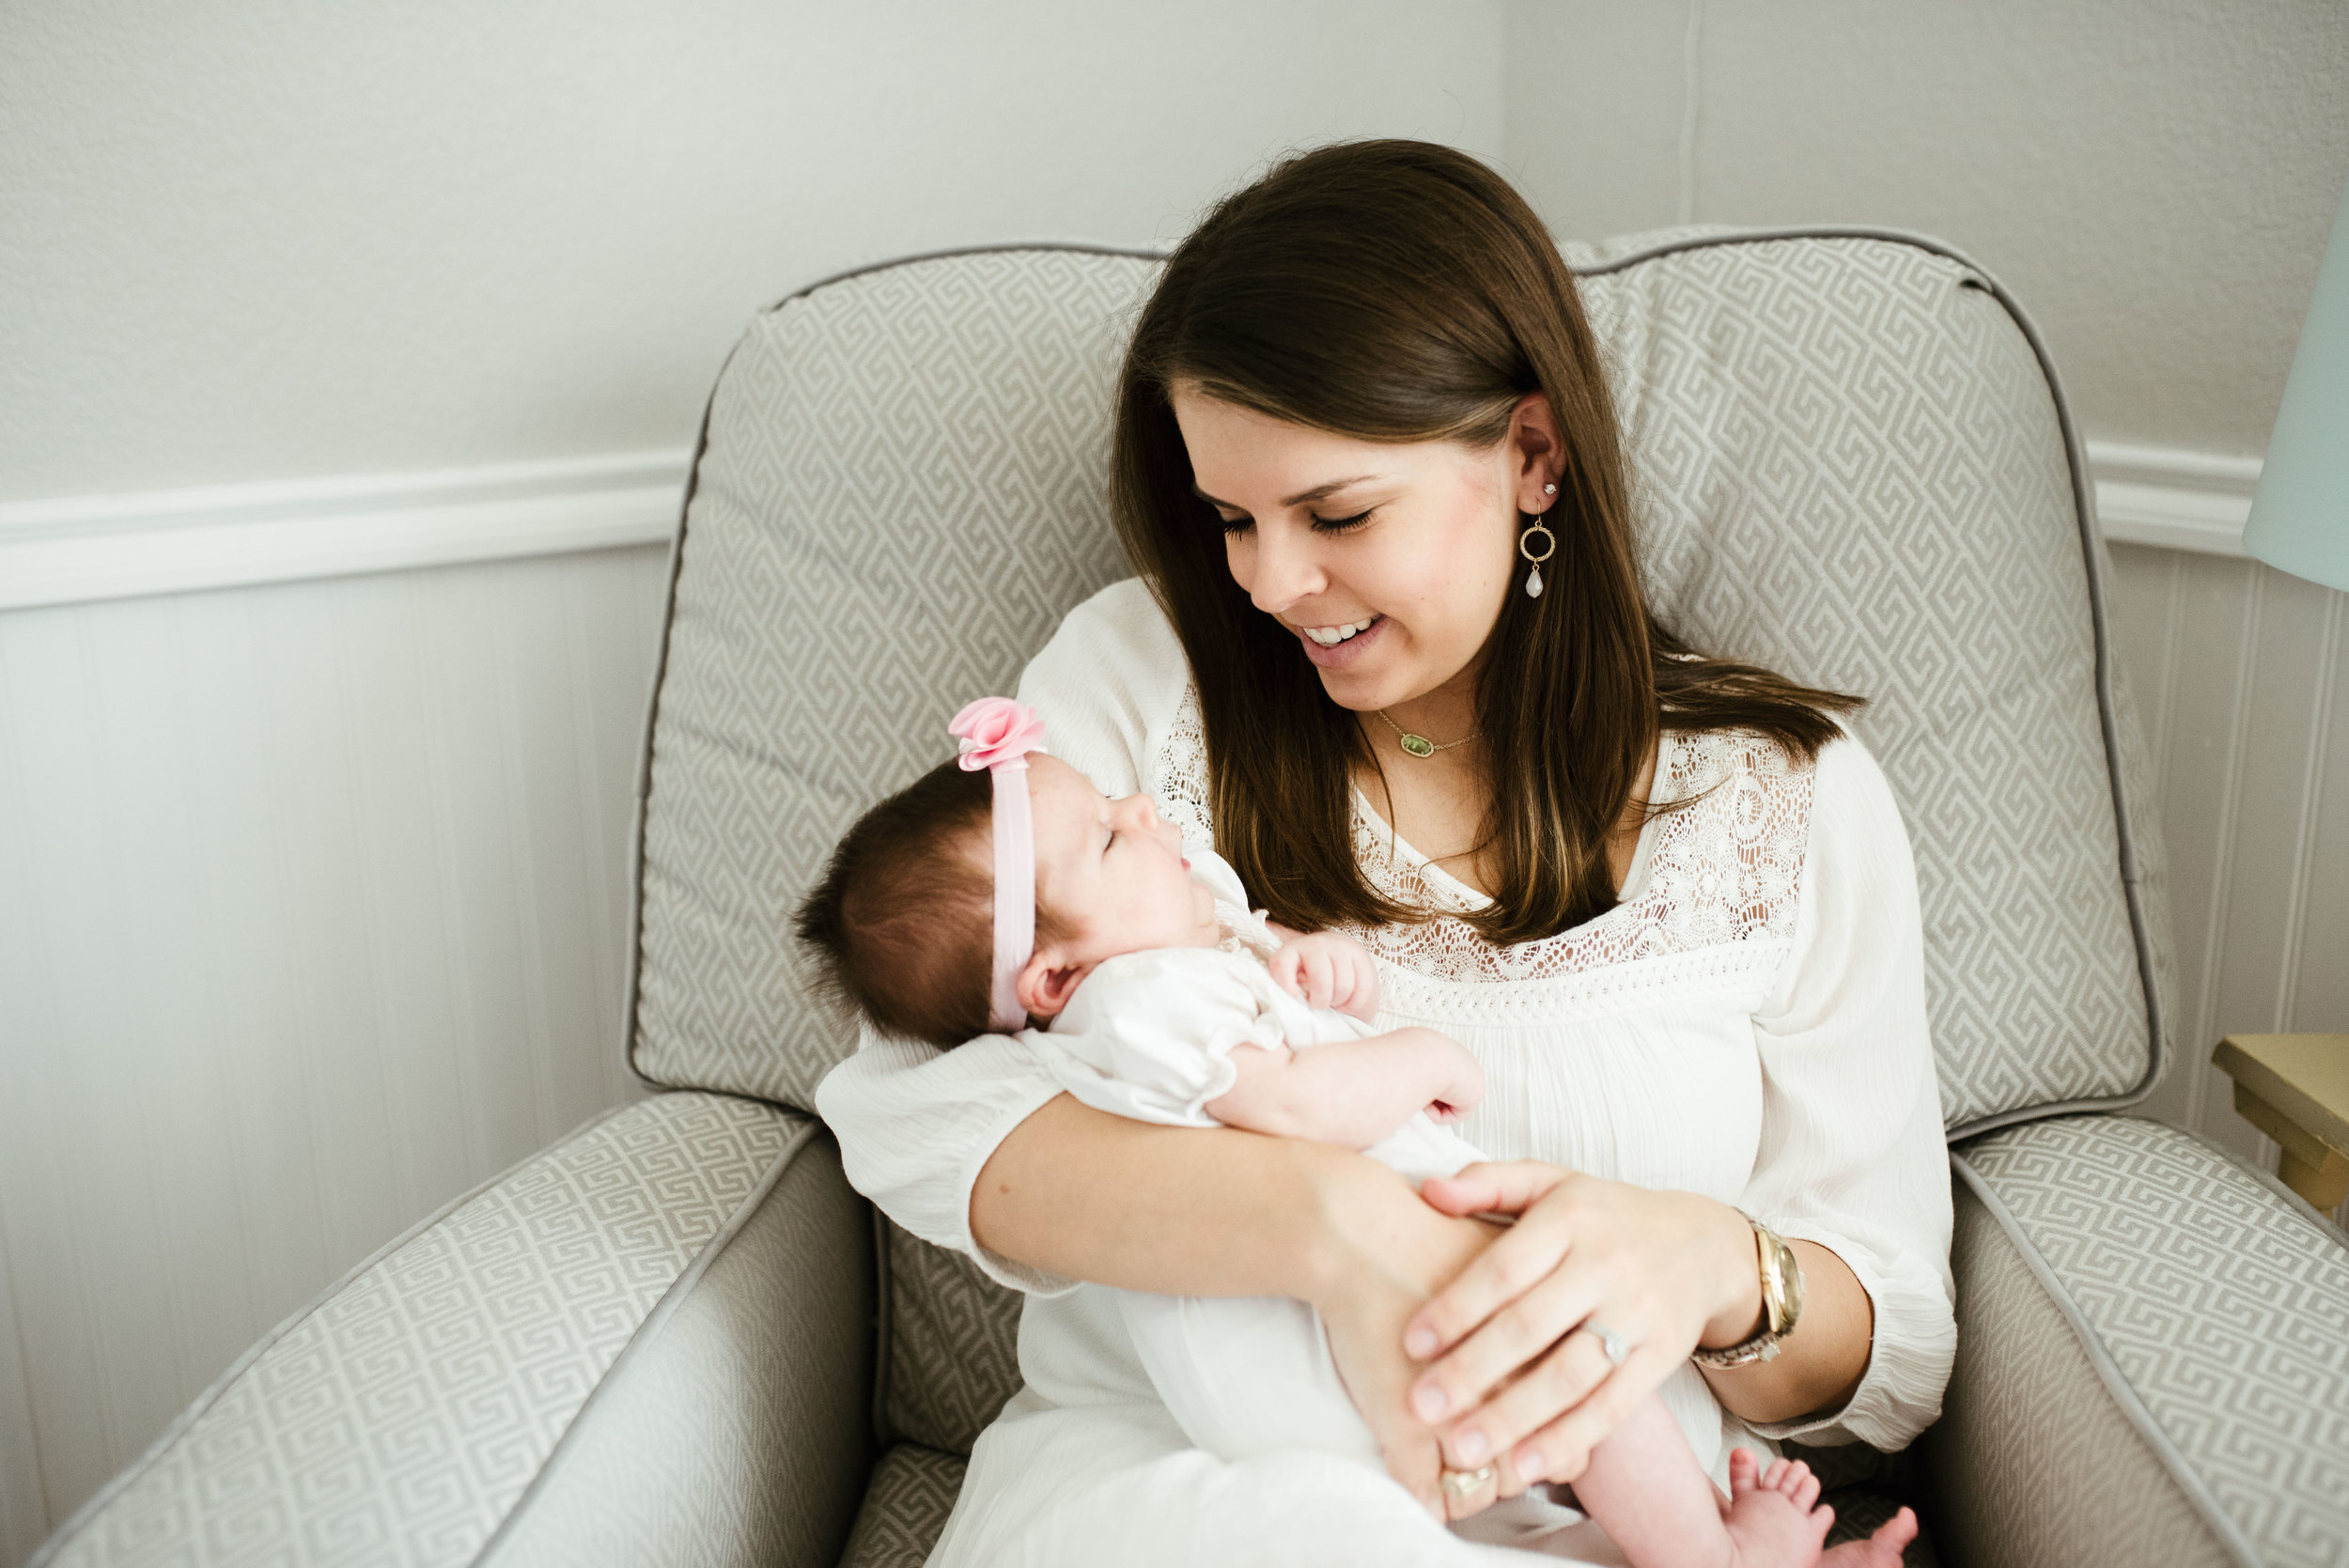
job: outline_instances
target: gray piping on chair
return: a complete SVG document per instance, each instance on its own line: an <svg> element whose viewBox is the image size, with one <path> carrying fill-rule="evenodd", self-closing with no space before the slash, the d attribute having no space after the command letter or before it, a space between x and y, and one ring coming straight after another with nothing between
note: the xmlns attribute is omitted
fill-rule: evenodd
<svg viewBox="0 0 2349 1568"><path fill-rule="evenodd" d="M2123 770L2101 534L2082 440L2046 340L2020 303L2000 282L1962 251L1931 237L1894 228L1861 225L1810 225L1699 234L1667 241L1574 272L1578 277L1603 276L1680 252L1721 246L1811 239L1860 239L1906 245L1955 261L1971 273L1968 283L1992 296L2009 315L2041 367L2065 443L2092 614L2097 703L2114 810L2123 884L2145 1001L2149 1042L2147 1072L2134 1087L2117 1095L2082 1097L1994 1113L1947 1131L1952 1141L2028 1121L2084 1111L2127 1109L2150 1095L2167 1064L2169 1047ZM708 440L715 383L696 440L671 552L661 637L646 706L631 831L628 959L625 978L624 1024L629 1063L635 1070L639 1028L645 827L649 802L652 742L669 652L687 520ZM1052 251L1163 260L1167 253L1153 249L1057 241L995 243L919 253L835 272L784 296L770 310L835 284L891 268L954 256L1023 251Z"/></svg>
<svg viewBox="0 0 2349 1568"><path fill-rule="evenodd" d="M1951 1166L2003 1232L2059 1313L2070 1327L2089 1362L2107 1388L2115 1408L2133 1425L2229 1554L2243 1568L2264 1568L2265 1560L2216 1498L2207 1483L2148 1408L2100 1336L2015 1217L1962 1153L1951 1151Z"/></svg>
<svg viewBox="0 0 2349 1568"><path fill-rule="evenodd" d="M98 1490L25 1562L23 1568L42 1568L79 1533L85 1526L159 1461L238 1379L286 1336L362 1276L505 1179L511 1171L502 1171L449 1200L361 1260L268 1331L225 1370L131 1463ZM550 1148L575 1141L630 1108L623 1104L591 1118Z"/></svg>
<svg viewBox="0 0 2349 1568"><path fill-rule="evenodd" d="M770 1168L644 1318L539 1466L538 1470L472 1560L477 1564L490 1560L540 1495L574 1446L575 1438L597 1412L606 1393L641 1355L763 1205L781 1179L810 1144L823 1125L810 1118L795 1132Z"/></svg>
<svg viewBox="0 0 2349 1568"><path fill-rule="evenodd" d="M660 1089L674 1087L651 1079L636 1066L640 992L646 818L650 793L654 736L671 646L677 590L681 571L686 521L698 485L717 392L739 346L739 339L723 363L705 402L669 547L661 635L645 703L628 856L630 894L628 905L623 1004L622 1009L626 1063L640 1081Z"/></svg>

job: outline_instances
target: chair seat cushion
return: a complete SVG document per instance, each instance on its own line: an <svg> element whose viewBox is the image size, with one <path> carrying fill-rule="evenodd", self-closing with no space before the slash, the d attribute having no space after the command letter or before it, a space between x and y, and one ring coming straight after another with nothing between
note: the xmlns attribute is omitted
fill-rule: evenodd
<svg viewBox="0 0 2349 1568"><path fill-rule="evenodd" d="M2186 1133L2138 1119L2088 1115L2038 1122L1991 1134L1956 1149L1960 1353L1942 1423L1932 1435L1941 1505L1936 1523L1961 1560L2339 1564L2349 1531L2349 1237L2266 1176Z"/></svg>

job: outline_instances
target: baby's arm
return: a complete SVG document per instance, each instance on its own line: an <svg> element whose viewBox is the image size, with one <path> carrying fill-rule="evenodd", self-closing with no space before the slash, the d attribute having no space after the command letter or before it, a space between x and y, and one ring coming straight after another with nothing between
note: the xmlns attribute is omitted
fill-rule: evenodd
<svg viewBox="0 0 2349 1568"><path fill-rule="evenodd" d="M1423 1109L1447 1122L1466 1113L1481 1099L1485 1082L1480 1065L1463 1046L1434 1031L1411 1027L1363 1039L1329 1042L1300 1051L1237 1045L1229 1055L1238 1076L1230 1090L1203 1108L1226 1126L1274 1135L1300 1138L1359 1150L1378 1142Z"/></svg>
<svg viewBox="0 0 2349 1568"><path fill-rule="evenodd" d="M1268 926L1284 940L1267 966L1275 982L1311 1006L1343 1012L1365 1023L1376 1022L1379 989L1375 963L1367 950L1353 939L1333 932L1299 935L1272 924Z"/></svg>

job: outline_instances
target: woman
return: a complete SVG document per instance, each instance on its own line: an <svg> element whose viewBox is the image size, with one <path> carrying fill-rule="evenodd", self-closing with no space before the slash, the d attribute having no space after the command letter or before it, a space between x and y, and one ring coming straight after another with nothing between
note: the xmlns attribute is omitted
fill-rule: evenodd
<svg viewBox="0 0 2349 1568"><path fill-rule="evenodd" d="M936 1561L1478 1561L1500 1541L1563 1554L1590 1545L1554 1492L1631 1403L1659 1386L1708 1470L1758 1435L1902 1447L1936 1417L1952 1354L1948 1184L1923 1010L1920 919L1905 833L1879 769L1832 718L1858 702L1696 652L1647 615L1637 574L1624 462L1602 366L1569 276L1531 209L1488 168L1448 148L1388 141L1301 155L1219 206L1174 255L1138 325L1121 383L1112 476L1120 532L1141 574L1074 611L1022 679L1060 753L1112 795L1150 790L1189 834L1220 849L1283 925L1351 930L1379 955L1385 1022L1441 1029L1480 1056L1489 1092L1464 1133L1515 1157L1415 1194L1361 1156L1287 1140L1143 1126L1077 1105L1006 1037L942 1055L876 1038L828 1079L819 1099L857 1186L901 1223L1030 1293L1020 1338L1025 1388L981 1440ZM1392 1478L1303 1454L1226 1466L1184 1446L1116 1326L1078 1281L1183 1295L1288 1295L1319 1310L1346 1383L1379 1437Z"/></svg>

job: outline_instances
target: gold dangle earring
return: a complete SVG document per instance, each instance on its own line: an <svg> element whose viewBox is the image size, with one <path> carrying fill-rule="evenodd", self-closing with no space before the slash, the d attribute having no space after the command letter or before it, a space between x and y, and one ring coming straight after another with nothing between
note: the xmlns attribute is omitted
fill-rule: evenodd
<svg viewBox="0 0 2349 1568"><path fill-rule="evenodd" d="M1555 551L1555 536L1545 525L1546 511L1536 516L1521 534L1517 545L1520 555L1532 565L1525 586L1525 593L1530 598L1539 598L1543 591L1543 583L1539 567L1552 556ZM1553 497L1558 488L1553 482L1544 485L1545 497ZM1535 554L1532 541L1536 533L1542 536L1543 544L1539 554Z"/></svg>

